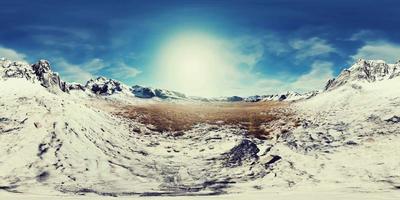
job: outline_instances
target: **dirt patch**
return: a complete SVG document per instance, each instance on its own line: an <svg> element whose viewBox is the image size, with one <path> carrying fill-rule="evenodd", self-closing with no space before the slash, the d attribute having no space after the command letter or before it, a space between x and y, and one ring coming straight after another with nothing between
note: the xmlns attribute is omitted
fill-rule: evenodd
<svg viewBox="0 0 400 200"><path fill-rule="evenodd" d="M123 106L117 109L116 114L125 117L136 120L144 124L150 124L154 126L154 130L161 132L168 131L177 132L191 129L195 125L201 123L228 125L236 125L245 128L249 134L261 138L265 138L271 135L268 125L279 120L287 121L292 119L292 114L286 109L288 104L280 102L266 102L250 103L246 102L230 103L200 103L180 104L176 103L160 102L161 103Z"/></svg>

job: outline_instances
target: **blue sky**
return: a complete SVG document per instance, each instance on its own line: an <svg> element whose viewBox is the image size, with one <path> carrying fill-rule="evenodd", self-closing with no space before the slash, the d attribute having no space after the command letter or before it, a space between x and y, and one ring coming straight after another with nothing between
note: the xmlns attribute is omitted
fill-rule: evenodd
<svg viewBox="0 0 400 200"><path fill-rule="evenodd" d="M111 1L91 0L80 1L74 0L65 1L43 0L30 1L12 0L1 0L0 5L0 56L32 62L42 58L50 60L55 71L59 72L64 80L84 83L87 79L101 75L119 80L129 85L138 84L178 90L194 95L208 96L265 94L288 90L305 91L321 88L326 80L336 75L357 58L374 59L382 59L388 62L396 62L400 57L400 13L398 9L400 2L386 0L374 1L338 0L332 1L310 0L272 0L224 1L220 0L180 1L131 1L115 0ZM201 72L203 79L196 74L192 75L181 68L162 66L166 62L165 57L171 56L168 49L174 52L175 60L169 64L181 65L185 58L191 55L189 47L198 48L215 53L220 60L204 63L214 75ZM211 45L198 47L203 43ZM183 41L193 42L187 45ZM203 60L198 55L195 59ZM193 85L195 81L202 84Z"/></svg>

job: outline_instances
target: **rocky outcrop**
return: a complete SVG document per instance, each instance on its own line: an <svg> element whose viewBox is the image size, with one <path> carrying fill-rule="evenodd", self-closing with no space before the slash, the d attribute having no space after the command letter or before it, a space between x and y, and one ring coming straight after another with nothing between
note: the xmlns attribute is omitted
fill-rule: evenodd
<svg viewBox="0 0 400 200"><path fill-rule="evenodd" d="M257 153L260 151L256 144L251 141L247 139L243 139L238 145L234 147L227 153L226 154L226 163L225 165L229 167L234 167L242 165L243 162L248 161L254 161L258 159L258 157Z"/></svg>
<svg viewBox="0 0 400 200"><path fill-rule="evenodd" d="M79 83L69 83L68 85L68 89L71 90L80 90L85 91L86 89L87 88L83 85Z"/></svg>
<svg viewBox="0 0 400 200"><path fill-rule="evenodd" d="M58 88L65 92L69 91L69 87L66 82L61 80L59 75L55 72L52 72L49 61L45 60L39 60L38 62L32 65L32 69L37 78L40 82L43 87L48 88Z"/></svg>
<svg viewBox="0 0 400 200"><path fill-rule="evenodd" d="M0 71L3 71L2 76L4 78L25 78L33 82L39 81L40 84L44 87L52 90L59 89L64 92L69 92L69 87L67 83L61 80L59 75L51 70L50 62L46 60L39 60L36 64L30 65L25 62L13 62L4 58L0 60L1 67Z"/></svg>
<svg viewBox="0 0 400 200"><path fill-rule="evenodd" d="M97 78L89 80L86 84L85 87L94 93L100 95L111 95L115 93L129 93L130 91L129 87L124 85L120 82L112 79L108 79L104 77L101 76Z"/></svg>
<svg viewBox="0 0 400 200"><path fill-rule="evenodd" d="M400 61L395 64L388 64L381 60L368 60L360 59L349 68L342 71L337 78L329 80L325 86L325 90L330 90L339 87L348 83L365 82L373 82L378 81L395 78L400 76Z"/></svg>

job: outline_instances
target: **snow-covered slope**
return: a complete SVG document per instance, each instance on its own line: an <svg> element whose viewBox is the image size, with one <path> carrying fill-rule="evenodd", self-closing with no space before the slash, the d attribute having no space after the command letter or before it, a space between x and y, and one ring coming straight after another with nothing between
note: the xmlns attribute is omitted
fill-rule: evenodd
<svg viewBox="0 0 400 200"><path fill-rule="evenodd" d="M360 59L349 68L342 71L338 77L334 79L328 81L325 87L326 90L330 90L338 87L342 85L360 82L372 82L390 79L400 76L400 62L393 64L388 64L382 60L368 60Z"/></svg>
<svg viewBox="0 0 400 200"><path fill-rule="evenodd" d="M331 82L327 90L308 100L298 102L292 105L301 120L301 126L290 134L285 134L280 137L282 147L277 148L281 150L287 147L292 150L299 153L298 155L288 152L279 152L282 156L293 161L298 169L304 172L310 178L302 185L320 185L344 192L367 192L372 193L383 191L388 193L397 192L400 185L400 162L398 158L400 143L400 125L399 121L400 111L400 77L396 75L396 65L388 65L381 61L359 61L350 68L341 73L338 78Z"/></svg>
<svg viewBox="0 0 400 200"><path fill-rule="evenodd" d="M24 78L34 83L39 83L46 88L53 91L60 90L67 93L73 90L75 90L92 93L96 95L109 96L116 94L120 98L123 94L126 101L133 97L148 99L153 98L164 99L197 100L194 98L190 98L183 94L178 92L168 90L151 88L152 87L145 87L136 85L131 87L124 84L119 81L101 76L87 81L85 85L78 83L68 83L62 80L58 74L58 73L52 71L49 60L40 60L36 63L31 65L24 62L16 62L1 58L0 61L0 76L2 79L19 78Z"/></svg>
<svg viewBox="0 0 400 200"><path fill-rule="evenodd" d="M358 70L362 63L349 69L349 76L341 74L327 90L316 95L312 93L301 101L290 103L290 114L295 117L270 122L272 136L270 140L262 140L247 136L245 130L238 126L199 124L189 130L181 132L155 132L150 124L143 124L114 115L116 108L109 105L127 103L121 100L111 101L113 97L135 99L135 94L148 95L141 86L131 88L113 80L102 78L89 81L85 86L63 82L57 74L52 72L46 61L40 61L35 65L1 60L0 101L0 190L34 196L41 195L58 198L74 195L129 196L209 195L229 194L233 196L216 196L224 198L256 199L288 194L288 190L295 193L287 199L301 199L297 194L309 194L301 198L308 199L324 196L325 199L378 197L382 198L399 197L400 179L400 163L398 158L400 146L400 94L398 89L400 78L396 73L380 73L381 70L370 70L365 77L366 70ZM295 93L286 93L286 99L295 99L300 96ZM293 118L298 126L294 128L286 128ZM180 95L165 91L163 95ZM268 97L275 101L280 96ZM368 63L379 63L375 61L364 61ZM150 103L129 101L128 103ZM151 94L158 93L153 88Z"/></svg>
<svg viewBox="0 0 400 200"><path fill-rule="evenodd" d="M190 97L188 97L184 94L174 91L167 90L161 89L157 89L149 87L145 87L137 85L136 85L132 87L132 92L136 97L143 98L150 98L157 97L161 99L187 99Z"/></svg>
<svg viewBox="0 0 400 200"><path fill-rule="evenodd" d="M0 187L8 191L15 191L27 193L65 194L79 194L92 193L100 195L176 195L189 193L208 194L221 194L234 183L264 177L268 171L263 164L272 158L264 153L263 144L254 145L261 142L255 139L251 141L245 138L242 130L234 127L222 126L199 125L181 135L153 132L145 125L113 116L106 112L90 105L101 105L103 100L98 98L86 99L66 93L55 94L48 91L43 87L24 79L10 79L0 82L1 97L0 148Z"/></svg>
<svg viewBox="0 0 400 200"><path fill-rule="evenodd" d="M33 82L39 82L42 86L51 90L60 90L66 92L70 91L69 85L65 82L61 80L59 75L51 70L49 62L46 60L40 60L36 63L32 65L24 62L13 62L9 60L2 58L0 61L0 76L2 79L17 78L23 78L29 80Z"/></svg>

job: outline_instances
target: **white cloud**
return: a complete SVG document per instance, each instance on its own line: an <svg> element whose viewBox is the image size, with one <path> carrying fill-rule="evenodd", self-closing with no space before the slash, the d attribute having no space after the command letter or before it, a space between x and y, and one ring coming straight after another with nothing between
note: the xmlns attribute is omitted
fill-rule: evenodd
<svg viewBox="0 0 400 200"><path fill-rule="evenodd" d="M242 95L267 94L275 94L287 91L306 92L315 90L319 90L323 88L328 80L334 77L333 69L333 63L325 61L315 61L312 65L310 71L307 72L299 76L290 75L286 77L281 79L267 78L258 77L254 76L253 81L249 83L251 84L245 85L242 88L238 88L238 92L243 92L245 89L247 93Z"/></svg>
<svg viewBox="0 0 400 200"><path fill-rule="evenodd" d="M296 58L298 59L302 59L319 56L327 55L338 51L333 47L325 40L321 39L317 37L313 37L305 40L299 39L294 40L290 42L290 46L295 50L296 50Z"/></svg>
<svg viewBox="0 0 400 200"><path fill-rule="evenodd" d="M283 39L280 37L274 34L268 34L263 37L263 41L265 48L265 50L278 56L291 51L292 49L288 43L288 42Z"/></svg>
<svg viewBox="0 0 400 200"><path fill-rule="evenodd" d="M64 80L71 82L85 83L90 79L94 77L94 75L90 72L84 69L78 65L72 64L62 58L59 58L55 60L56 66L62 76L60 77Z"/></svg>
<svg viewBox="0 0 400 200"><path fill-rule="evenodd" d="M74 82L85 83L92 78L97 76L102 73L109 73L108 77L117 79L118 80L128 79L136 76L142 72L136 68L128 66L127 64L123 62L109 63L105 62L101 59L97 58L92 59L80 64L73 64L69 62L63 58L59 58L54 60L55 66L58 71L62 76L63 79L69 82Z"/></svg>
<svg viewBox="0 0 400 200"><path fill-rule="evenodd" d="M375 31L367 30L361 30L357 32L352 35L349 39L351 41L364 41L373 37L375 37L376 33Z"/></svg>
<svg viewBox="0 0 400 200"><path fill-rule="evenodd" d="M365 59L385 60L386 62L393 63L399 60L400 58L400 45L399 45L385 41L374 41L370 42L366 42L366 44L360 48L358 50L355 55L350 56L354 60L356 60L360 58Z"/></svg>
<svg viewBox="0 0 400 200"><path fill-rule="evenodd" d="M311 71L298 77L298 79L292 83L291 83L290 87L295 91L304 92L314 90L318 90L323 88L328 80L334 77L334 74L332 69L333 65L333 63L325 61L316 61L312 64L311 69Z"/></svg>
<svg viewBox="0 0 400 200"><path fill-rule="evenodd" d="M97 72L102 69L106 67L106 65L103 60L98 58L95 58L83 64L82 65L83 68L88 71L93 73Z"/></svg>
<svg viewBox="0 0 400 200"><path fill-rule="evenodd" d="M239 65L243 64L250 68L253 68L262 58L264 54L264 50L263 41L259 39L251 37L244 37L236 40L230 41L232 42L226 41L224 42L225 48L225 50L230 54L226 57L230 57L235 65Z"/></svg>
<svg viewBox="0 0 400 200"><path fill-rule="evenodd" d="M300 92L319 89L323 88L327 80L333 77L332 63L328 62L318 61L313 63L310 71L300 76L289 73L280 75L274 77L260 73L256 70L255 66L263 59L266 52L278 55L288 53L292 53L299 58L297 59L314 58L332 53L338 51L326 41L316 37L304 40L298 39L291 42L285 41L279 36L275 38L275 35L269 35L260 38L250 37L242 37L238 39L228 39L218 38L208 35L191 33L174 37L163 46L155 60L158 67L154 72L157 76L154 83L155 87L162 87L183 92L190 95L209 96L251 95L258 94L271 94L289 90L299 91Z"/></svg>
<svg viewBox="0 0 400 200"><path fill-rule="evenodd" d="M26 55L18 52L12 49L8 48L7 48L0 46L0 58L6 58L13 61L22 61L26 62Z"/></svg>
<svg viewBox="0 0 400 200"><path fill-rule="evenodd" d="M155 58L154 69L153 77L155 87L160 87L180 91L189 95L206 96L221 96L239 94L244 92L237 93L238 89L248 82L254 81L253 76L254 66L263 58L264 48L262 41L256 38L250 37L243 37L232 39L219 38L205 33L195 33L190 32L178 34L166 41L160 48L158 54Z"/></svg>
<svg viewBox="0 0 400 200"><path fill-rule="evenodd" d="M134 67L132 67L123 62L117 62L116 65L111 68L110 68L106 71L110 72L110 76L116 79L127 79L135 77L142 72L138 69Z"/></svg>

